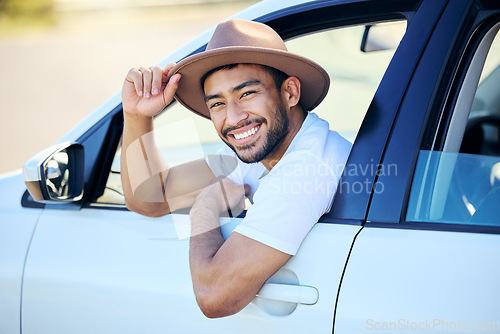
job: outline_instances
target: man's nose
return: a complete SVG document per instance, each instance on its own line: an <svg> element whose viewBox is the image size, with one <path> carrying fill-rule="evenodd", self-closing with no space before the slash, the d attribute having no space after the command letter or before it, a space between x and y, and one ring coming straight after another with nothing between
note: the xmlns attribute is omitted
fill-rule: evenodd
<svg viewBox="0 0 500 334"><path fill-rule="evenodd" d="M232 126L236 126L242 121L248 118L249 114L248 113L239 103L235 101L228 102L226 120L227 125Z"/></svg>

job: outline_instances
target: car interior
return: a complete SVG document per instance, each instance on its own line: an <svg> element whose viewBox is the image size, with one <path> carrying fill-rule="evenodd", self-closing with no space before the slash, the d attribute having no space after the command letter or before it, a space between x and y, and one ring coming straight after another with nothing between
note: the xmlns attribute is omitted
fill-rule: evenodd
<svg viewBox="0 0 500 334"><path fill-rule="evenodd" d="M500 140L499 136L500 126L500 90L497 88L500 87L500 65L495 70L482 81L479 86L474 100L472 108L466 127L460 150L460 153L485 155L494 156L500 156Z"/></svg>
<svg viewBox="0 0 500 334"><path fill-rule="evenodd" d="M486 59L482 77L478 86L467 123L460 149L460 153L488 157L500 157L500 89L500 65L498 65L485 76L484 74L494 61L498 64L495 53L500 38L497 33ZM479 165L462 173L461 180L457 184L462 187L462 201L470 214L469 223L489 223L494 224L500 214L500 166L499 159L492 159L484 158Z"/></svg>

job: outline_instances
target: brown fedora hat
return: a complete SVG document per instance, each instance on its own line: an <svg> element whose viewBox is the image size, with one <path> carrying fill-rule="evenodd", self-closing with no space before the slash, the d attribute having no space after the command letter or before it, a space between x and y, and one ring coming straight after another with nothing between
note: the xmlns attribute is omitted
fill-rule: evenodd
<svg viewBox="0 0 500 334"><path fill-rule="evenodd" d="M199 115L210 118L209 111L204 101L204 93L199 80L209 71L218 67L231 64L255 64L266 65L280 70L288 75L297 77L301 82L301 96L300 103L305 110L312 110L322 101L328 92L330 81L328 74L321 66L309 59L288 51L281 37L271 28L265 24L239 19L234 19L220 23L217 27L205 51L185 58L175 65L169 73L169 77L177 73L182 75L175 97L178 102Z"/></svg>

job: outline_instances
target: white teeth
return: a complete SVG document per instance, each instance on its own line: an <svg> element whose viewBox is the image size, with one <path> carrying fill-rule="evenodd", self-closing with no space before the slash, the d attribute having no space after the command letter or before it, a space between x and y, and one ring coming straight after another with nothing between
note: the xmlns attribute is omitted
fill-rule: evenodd
<svg viewBox="0 0 500 334"><path fill-rule="evenodd" d="M256 133L259 127L258 125L257 127L253 128L252 129L240 134L234 134L234 137L237 139L243 139L248 137Z"/></svg>

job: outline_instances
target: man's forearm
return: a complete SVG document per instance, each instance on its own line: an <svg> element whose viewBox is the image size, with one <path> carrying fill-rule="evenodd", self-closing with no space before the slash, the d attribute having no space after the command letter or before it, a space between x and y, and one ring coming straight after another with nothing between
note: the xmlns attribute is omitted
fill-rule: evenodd
<svg viewBox="0 0 500 334"><path fill-rule="evenodd" d="M190 207L194 202L198 194L215 178L205 160L200 159L170 168L164 161L155 141L153 133L153 117L130 115L124 112L124 124L121 165L122 181L127 206L133 211L149 216L161 216L182 208Z"/></svg>
<svg viewBox="0 0 500 334"><path fill-rule="evenodd" d="M163 160L159 151L156 146L153 136L153 117L130 115L124 111L124 123L121 164L121 177L127 206L132 210L146 215L153 216L161 215L169 213L170 211L166 202L163 198L147 198L153 194L158 194L162 197L163 188L166 178L167 166ZM141 183L146 185L150 184L150 188L155 188L157 191L145 189L141 194L137 194L137 189Z"/></svg>
<svg viewBox="0 0 500 334"><path fill-rule="evenodd" d="M219 219L219 215L216 211L197 203L191 210L190 214L191 218L191 235L189 256L191 273L195 295L200 308L208 317L219 316L223 316L228 314L220 314L220 307L217 299L220 299L221 292L218 290L224 288L221 284L219 279L221 275L220 269L215 262L215 256L218 251L224 242L220 229Z"/></svg>
<svg viewBox="0 0 500 334"><path fill-rule="evenodd" d="M206 281L214 279L213 275L207 273L207 269L217 252L224 242L220 229L219 218L219 214L214 210L198 203L196 203L190 211L191 225L190 254L190 265L194 283L203 285L210 282Z"/></svg>

